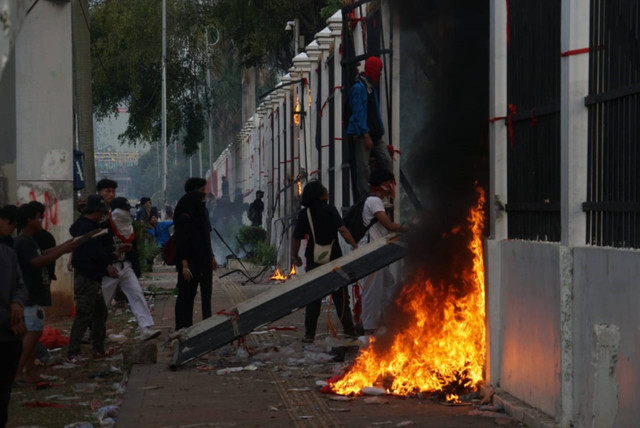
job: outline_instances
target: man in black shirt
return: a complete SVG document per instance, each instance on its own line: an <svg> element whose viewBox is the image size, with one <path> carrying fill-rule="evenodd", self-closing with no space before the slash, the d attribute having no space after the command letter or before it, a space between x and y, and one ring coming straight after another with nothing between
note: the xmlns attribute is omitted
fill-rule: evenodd
<svg viewBox="0 0 640 428"><path fill-rule="evenodd" d="M50 278L46 265L54 261L64 254L71 252L76 244L71 240L42 252L33 236L42 229L42 217L40 209L34 204L27 203L17 208L16 218L20 233L14 241L14 247L29 295L28 301L24 309L24 314L27 331L23 341L23 348L16 376L16 381L35 383L41 380L35 371L35 350L44 326L44 307L51 305Z"/></svg>
<svg viewBox="0 0 640 428"><path fill-rule="evenodd" d="M5 427L7 420L7 412L13 383L22 349L22 337L26 332L23 309L28 297L28 293L22 278L15 253L9 246L0 243L0 381L0 427Z"/></svg>
<svg viewBox="0 0 640 428"><path fill-rule="evenodd" d="M0 244L4 244L9 246L13 249L13 240L12 235L15 230L17 226L15 218L15 215L17 208L15 205L7 205L4 207L0 208Z"/></svg>
<svg viewBox="0 0 640 428"><path fill-rule="evenodd" d="M112 264L120 255L120 250L113 251L113 246L109 235L98 238L92 238L83 243L74 250L72 258L72 265L75 270L74 281L74 296L76 304L76 315L72 326L67 354L69 361L73 363L78 363L82 362L81 351L81 341L88 327L92 325L92 332L91 336L95 358L105 357L105 348L107 309L101 291L101 285L102 277L108 275L115 279L119 277L116 269ZM99 195L89 195L83 214L70 228L70 234L75 238L100 228L100 223L107 210L103 197Z"/></svg>
<svg viewBox="0 0 640 428"><path fill-rule="evenodd" d="M292 248L292 264L302 267L302 260L299 254L301 241L305 236L309 237L305 253L307 272L318 266L314 256L314 247L331 245L328 261L337 259L342 256L337 235L339 232L347 243L357 249L357 244L343 222L336 208L328 203L328 190L318 181L311 181L305 187L302 193L302 204L305 208L299 212L293 235ZM349 296L348 285L333 292L332 296L336 311L342 324L345 335L350 336L356 335L353 323ZM322 299L319 299L307 305L305 312L305 336L303 341L309 343L313 342L315 337L318 318L320 314Z"/></svg>
<svg viewBox="0 0 640 428"><path fill-rule="evenodd" d="M258 227L262 225L262 217L264 209L264 204L262 200L264 192L259 189L256 193L256 199L250 204L248 213L248 217L251 222L252 226L258 226Z"/></svg>

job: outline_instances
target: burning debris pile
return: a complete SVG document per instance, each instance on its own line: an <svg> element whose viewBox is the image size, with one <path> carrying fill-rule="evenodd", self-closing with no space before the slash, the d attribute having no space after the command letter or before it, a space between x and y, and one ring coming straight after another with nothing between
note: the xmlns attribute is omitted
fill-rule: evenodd
<svg viewBox="0 0 640 428"><path fill-rule="evenodd" d="M360 395L364 388L375 386L383 387L389 395L411 395L428 392L437 392L446 396L448 401L455 401L458 394L475 390L483 378L483 368L485 360L485 307L484 272L482 248L482 231L484 223L484 191L478 188L479 199L467 218L468 226L453 229L450 234L458 239L461 235L471 237L467 247L470 257L463 257L451 263L458 268L452 277L457 283L434 282L427 272L421 271L405 286L395 301L398 318L402 319L402 326L396 326L389 335L372 341L369 347L364 349L345 374L332 379L326 390L341 395Z"/></svg>
<svg viewBox="0 0 640 428"><path fill-rule="evenodd" d="M290 270L288 274L284 274L277 268L273 275L269 277L270 280L279 281L285 281L293 277L297 274L297 271L295 265L292 265Z"/></svg>

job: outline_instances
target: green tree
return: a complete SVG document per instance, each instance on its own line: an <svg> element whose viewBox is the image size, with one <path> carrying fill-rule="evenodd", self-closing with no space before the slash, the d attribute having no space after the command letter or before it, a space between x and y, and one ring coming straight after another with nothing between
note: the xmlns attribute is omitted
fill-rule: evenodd
<svg viewBox="0 0 640 428"><path fill-rule="evenodd" d="M239 60L243 67L261 67L275 68L284 72L290 67L293 50L293 32L287 32L283 30L288 21L297 18L300 23L300 33L308 44L312 41L316 33L326 26L326 18L340 8L340 0L272 0L267 2L260 0L218 0L214 7L214 12L224 30L224 37L233 40L237 50Z"/></svg>
<svg viewBox="0 0 640 428"><path fill-rule="evenodd" d="M94 75L93 87L95 112L99 118L108 116L124 103L129 109L130 117L127 129L121 137L122 142L133 144L140 140L151 142L160 140L161 78L161 29L161 4L156 0L119 1L115 0L96 0L91 3L91 28ZM209 50L205 44L205 30L215 24L211 8L207 3L194 0L167 0L167 133L170 140L180 138L186 153L193 153L204 138L205 116L207 111L205 71L209 62Z"/></svg>
<svg viewBox="0 0 640 428"><path fill-rule="evenodd" d="M272 0L267 2L254 0L167 0L167 119L168 143L176 141L182 145L186 154L193 154L206 136L207 115L211 112L214 126L215 156L234 139L241 126L241 77L243 68L257 67L259 71L256 86L261 88L274 81L274 77L285 72L291 65L293 34L283 30L287 21L298 17L300 24L300 32L308 43L326 24L326 17L339 7L340 0ZM154 143L160 141L161 77L161 3L157 0L91 0L90 5L94 111L99 118L106 117L123 105L128 107L130 115L127 129L120 137L122 143L134 144L139 141ZM220 38L215 47L206 46L205 34L209 29L210 41L214 38L212 28L216 28ZM206 71L212 69L211 90L206 86Z"/></svg>

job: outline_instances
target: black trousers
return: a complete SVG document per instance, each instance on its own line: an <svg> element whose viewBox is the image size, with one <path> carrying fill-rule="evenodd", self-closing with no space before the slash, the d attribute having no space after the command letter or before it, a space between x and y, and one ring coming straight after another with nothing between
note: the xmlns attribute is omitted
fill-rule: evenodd
<svg viewBox="0 0 640 428"><path fill-rule="evenodd" d="M14 340L12 341L4 341L0 342L0 347L3 351L0 351L0 428L5 428L8 418L8 409L11 393L12 386L14 382L15 377L19 360L22 350L22 340Z"/></svg>
<svg viewBox="0 0 640 428"><path fill-rule="evenodd" d="M350 306L350 301L348 289L348 285L333 292L332 297L333 303L337 314L342 324L344 333L348 335L355 335L355 333ZM315 337L318 319L321 311L321 307L322 299L319 299L306 306L305 315L305 337Z"/></svg>
<svg viewBox="0 0 640 428"><path fill-rule="evenodd" d="M180 272L178 275L178 294L175 306L175 325L176 330L193 325L193 317L194 301L197 293L198 283L200 286L201 294L202 318L205 319L211 317L212 276L212 271L207 269L204 272L200 273L191 281L185 281Z"/></svg>

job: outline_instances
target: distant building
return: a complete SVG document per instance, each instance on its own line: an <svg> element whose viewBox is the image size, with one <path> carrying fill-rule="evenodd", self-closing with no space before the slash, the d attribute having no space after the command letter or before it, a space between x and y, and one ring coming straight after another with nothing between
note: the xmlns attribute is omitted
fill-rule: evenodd
<svg viewBox="0 0 640 428"><path fill-rule="evenodd" d="M150 150L150 145L142 142L134 145L121 144L118 138L126 129L129 116L128 107L120 107L115 115L98 121L94 116L94 138L96 179L107 177L118 181L118 195L130 198L138 197L130 192L132 178L129 173L131 166L136 166L140 156Z"/></svg>

